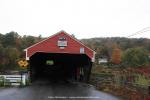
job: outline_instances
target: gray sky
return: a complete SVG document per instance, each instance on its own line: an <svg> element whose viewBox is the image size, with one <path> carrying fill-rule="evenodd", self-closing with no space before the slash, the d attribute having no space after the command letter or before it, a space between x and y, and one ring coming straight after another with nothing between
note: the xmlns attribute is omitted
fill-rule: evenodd
<svg viewBox="0 0 150 100"><path fill-rule="evenodd" d="M121 36L119 37L126 36L127 36L136 32L146 27L150 27L150 0L0 0L0 33L6 33L11 31L15 31L19 33L21 35L32 35L37 36L40 34L45 37L49 36L61 30L65 30L66 32L70 34L74 34L78 39L83 38L102 37ZM133 36L134 37L146 37L150 38L150 31L139 35Z"/></svg>

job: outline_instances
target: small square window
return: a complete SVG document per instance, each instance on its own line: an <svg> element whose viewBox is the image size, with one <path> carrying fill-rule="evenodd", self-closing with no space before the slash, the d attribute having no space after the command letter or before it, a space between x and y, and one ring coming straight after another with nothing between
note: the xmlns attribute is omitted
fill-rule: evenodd
<svg viewBox="0 0 150 100"><path fill-rule="evenodd" d="M85 53L85 52L83 47L80 48L80 53Z"/></svg>

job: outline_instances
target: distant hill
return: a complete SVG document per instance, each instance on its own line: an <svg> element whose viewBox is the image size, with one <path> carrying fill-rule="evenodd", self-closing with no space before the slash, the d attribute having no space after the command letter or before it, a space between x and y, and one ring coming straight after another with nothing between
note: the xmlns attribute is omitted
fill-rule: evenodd
<svg viewBox="0 0 150 100"><path fill-rule="evenodd" d="M4 34L0 34L0 71L10 69L14 69L18 68L17 61L21 59L25 58L25 54L24 49L44 39L42 36L36 37L32 36L28 36L24 35L25 36L21 36L16 32L11 32ZM104 56L110 58L110 57L112 53L113 47L116 46L122 50L123 51L124 51L129 48L140 47L147 49L150 53L150 39L142 38L137 39L135 38L127 38L114 37L110 38L99 38L81 39L81 40L84 44L88 46L92 49L96 51L96 58L102 57Z"/></svg>
<svg viewBox="0 0 150 100"><path fill-rule="evenodd" d="M150 39L144 38L129 38L117 37L113 37L111 38L98 38L82 39L81 42L82 42L88 46L92 49L96 51L97 52L97 56L99 57L102 56L108 56L106 57L110 58L112 51L113 47L117 45L122 51L124 51L128 49L128 48L132 48L139 47L143 48L149 51L150 53Z"/></svg>

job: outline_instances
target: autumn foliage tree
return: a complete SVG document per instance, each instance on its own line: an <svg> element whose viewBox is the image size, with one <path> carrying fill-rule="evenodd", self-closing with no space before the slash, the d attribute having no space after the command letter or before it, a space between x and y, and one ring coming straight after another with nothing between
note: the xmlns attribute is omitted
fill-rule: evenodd
<svg viewBox="0 0 150 100"><path fill-rule="evenodd" d="M113 64L120 64L121 62L121 49L120 49L116 46L115 46L112 52L111 61Z"/></svg>
<svg viewBox="0 0 150 100"><path fill-rule="evenodd" d="M148 64L149 62L149 55L147 50L143 48L138 48L140 47L136 48L130 48L126 50L123 54L123 63L125 63L127 65L135 67L144 66Z"/></svg>
<svg viewBox="0 0 150 100"><path fill-rule="evenodd" d="M119 64L121 63L124 65L137 66L141 66L146 65L150 63L148 56L150 55L150 39L140 38L127 38L113 37L111 38L97 38L85 39L81 39L82 42L89 47L95 51L96 51L96 57L95 55L97 62L100 57L105 57L110 61L115 64ZM24 49L44 39L40 34L39 37L24 35L25 36L21 36L16 32L13 31L5 34L1 34L0 32L0 72L4 71L5 70L14 70L19 67L16 65L18 60L24 58L25 56L25 54ZM138 48L136 47L144 48L144 50L142 49L143 50L136 49L136 50L133 48ZM121 54L122 56L122 61L121 58ZM117 42L117 46L116 44Z"/></svg>
<svg viewBox="0 0 150 100"><path fill-rule="evenodd" d="M24 53L25 53L23 50L28 47L32 45L37 42L41 41L43 38L40 37L42 36L37 37L31 36L21 36L16 32L12 32L14 31L4 34L1 34L0 32L0 73L3 72L11 70L17 70L18 68L17 60L18 62L18 60L23 58L24 57L25 57Z"/></svg>

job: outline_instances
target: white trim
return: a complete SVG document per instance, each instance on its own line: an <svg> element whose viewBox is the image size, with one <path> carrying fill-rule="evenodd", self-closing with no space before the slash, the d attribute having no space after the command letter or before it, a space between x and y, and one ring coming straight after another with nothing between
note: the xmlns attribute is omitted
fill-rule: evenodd
<svg viewBox="0 0 150 100"><path fill-rule="evenodd" d="M26 60L29 60L29 57L27 55L27 50L23 50L26 52Z"/></svg>
<svg viewBox="0 0 150 100"><path fill-rule="evenodd" d="M95 62L95 56L96 52L93 52L94 54L91 60L93 62Z"/></svg>
<svg viewBox="0 0 150 100"><path fill-rule="evenodd" d="M26 57L26 60L29 60L29 57Z"/></svg>

